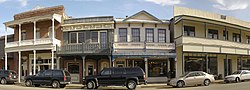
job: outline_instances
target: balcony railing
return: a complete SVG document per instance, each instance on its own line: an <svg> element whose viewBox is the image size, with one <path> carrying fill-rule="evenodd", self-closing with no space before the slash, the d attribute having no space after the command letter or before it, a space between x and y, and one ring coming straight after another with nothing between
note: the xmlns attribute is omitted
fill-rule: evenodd
<svg viewBox="0 0 250 90"><path fill-rule="evenodd" d="M155 42L151 43L137 42L118 42L114 43L114 46L113 46L115 50L118 49L145 49L156 50L160 49L161 50L172 50L170 49L174 50L175 48L175 44L173 43L159 43Z"/></svg>
<svg viewBox="0 0 250 90"><path fill-rule="evenodd" d="M179 37L176 41L176 44L187 44L200 45L213 46L224 47L239 48L250 49L250 45L248 44L241 43L239 42L227 41L215 39L200 38L194 37L190 37L184 36L180 38Z"/></svg>
<svg viewBox="0 0 250 90"><path fill-rule="evenodd" d="M93 43L82 43L78 44L68 44L62 45L60 49L58 49L58 54L66 54L81 53L106 53L106 54L110 52L110 48L109 44Z"/></svg>
<svg viewBox="0 0 250 90"><path fill-rule="evenodd" d="M6 45L6 48L16 47L23 46L38 45L42 45L53 44L57 44L59 47L61 45L60 42L61 44L60 40L56 39L54 39L54 43L51 38L42 38L40 39L36 39L35 43L33 40L34 39L26 40L22 40L19 44L19 41L12 42L8 42Z"/></svg>

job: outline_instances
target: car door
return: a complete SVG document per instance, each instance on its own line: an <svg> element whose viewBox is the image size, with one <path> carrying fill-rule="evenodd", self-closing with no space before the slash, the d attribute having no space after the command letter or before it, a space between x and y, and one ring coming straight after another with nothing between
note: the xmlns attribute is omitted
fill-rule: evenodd
<svg viewBox="0 0 250 90"><path fill-rule="evenodd" d="M42 70L43 71L39 71L33 78L33 83L36 84L43 84L44 82L43 81L44 71Z"/></svg>
<svg viewBox="0 0 250 90"><path fill-rule="evenodd" d="M124 77L125 71L125 69L123 68L114 68L113 71L114 71L112 75L111 76L111 80L112 78L111 83L113 85L124 85L125 83L126 77Z"/></svg>
<svg viewBox="0 0 250 90"><path fill-rule="evenodd" d="M44 72L44 76L40 78L44 79L43 80L44 84L51 84L52 82L52 70L47 70Z"/></svg>
<svg viewBox="0 0 250 90"><path fill-rule="evenodd" d="M196 84L203 84L205 79L206 78L204 73L200 72L197 72L196 75L195 81L197 81Z"/></svg>
<svg viewBox="0 0 250 90"><path fill-rule="evenodd" d="M244 71L242 71L240 75L240 79L243 80L245 80L249 78L248 72Z"/></svg>
<svg viewBox="0 0 250 90"><path fill-rule="evenodd" d="M195 80L196 76L196 73L189 73L184 79L185 84L188 85L193 85L198 81Z"/></svg>
<svg viewBox="0 0 250 90"><path fill-rule="evenodd" d="M109 81L110 83L110 78L112 70L111 68L106 68L108 69L103 69L100 74L100 75L97 76L98 82L98 84L103 85L109 85L110 84Z"/></svg>

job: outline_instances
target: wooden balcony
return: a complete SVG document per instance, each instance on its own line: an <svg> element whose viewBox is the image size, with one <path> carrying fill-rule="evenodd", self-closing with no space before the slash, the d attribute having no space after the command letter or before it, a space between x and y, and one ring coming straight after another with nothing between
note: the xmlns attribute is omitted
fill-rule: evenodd
<svg viewBox="0 0 250 90"><path fill-rule="evenodd" d="M61 54L110 54L110 46L109 44L93 43L81 43L79 44L67 44L63 45L58 49L57 49L58 51L56 52L60 55Z"/></svg>

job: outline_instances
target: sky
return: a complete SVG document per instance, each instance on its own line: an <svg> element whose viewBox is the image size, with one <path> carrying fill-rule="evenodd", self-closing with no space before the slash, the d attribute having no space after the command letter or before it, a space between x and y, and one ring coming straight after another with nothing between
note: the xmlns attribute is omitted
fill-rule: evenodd
<svg viewBox="0 0 250 90"><path fill-rule="evenodd" d="M130 16L142 10L145 10L150 13L156 17L160 19L171 19L173 16L173 6L179 6L197 9L216 13L224 15L230 16L246 21L250 22L250 17L249 19L250 13L250 0L0 0L0 36L4 35L5 33L5 27L3 23L8 21L12 21L14 15L23 12L31 10L34 8L38 6L43 7L48 7L60 5L64 5L66 13L68 16L72 16L74 18L82 17L99 16L105 16L109 15L113 16L117 18L123 18L127 16ZM14 30L8 29L8 34L12 34Z"/></svg>

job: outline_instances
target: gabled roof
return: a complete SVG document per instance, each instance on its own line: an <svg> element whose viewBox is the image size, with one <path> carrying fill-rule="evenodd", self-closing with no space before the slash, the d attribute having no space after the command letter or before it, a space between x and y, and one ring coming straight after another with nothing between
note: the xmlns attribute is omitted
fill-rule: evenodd
<svg viewBox="0 0 250 90"><path fill-rule="evenodd" d="M141 11L123 20L124 21L126 21L140 15L143 14L149 17L150 18L155 19L153 20L161 22L163 21L157 18L151 14L144 10Z"/></svg>

